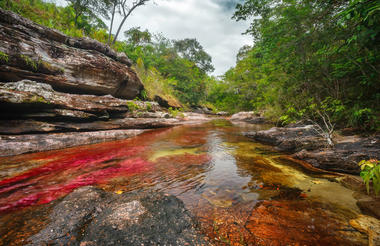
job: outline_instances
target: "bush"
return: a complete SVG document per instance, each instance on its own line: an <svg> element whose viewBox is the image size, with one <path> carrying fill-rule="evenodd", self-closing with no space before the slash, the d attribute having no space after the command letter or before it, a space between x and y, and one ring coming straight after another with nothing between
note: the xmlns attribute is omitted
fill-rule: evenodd
<svg viewBox="0 0 380 246"><path fill-rule="evenodd" d="M361 169L360 175L362 178L365 184L367 189L367 193L369 194L370 188L370 183L372 180L373 187L376 195L378 195L380 191L380 161L373 159L367 161L363 160L359 162L359 165Z"/></svg>

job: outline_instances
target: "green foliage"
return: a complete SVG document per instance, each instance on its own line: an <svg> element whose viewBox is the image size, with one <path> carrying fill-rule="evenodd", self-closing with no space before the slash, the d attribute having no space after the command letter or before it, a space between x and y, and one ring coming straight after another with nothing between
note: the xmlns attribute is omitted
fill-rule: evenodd
<svg viewBox="0 0 380 246"><path fill-rule="evenodd" d="M369 160L363 160L359 162L359 165L361 169L360 175L365 183L367 190L368 195L370 191L370 182L372 182L374 190L376 195L378 195L380 191L380 161L373 159Z"/></svg>
<svg viewBox="0 0 380 246"><path fill-rule="evenodd" d="M147 102L146 105L146 109L148 112L152 111L152 104L149 102Z"/></svg>
<svg viewBox="0 0 380 246"><path fill-rule="evenodd" d="M183 109L181 108L178 109L174 109L171 107L170 106L168 110L169 114L170 115L174 118L176 118L178 116L182 118L184 118Z"/></svg>
<svg viewBox="0 0 380 246"><path fill-rule="evenodd" d="M242 3L238 4L233 18L237 20L247 20L255 16L250 27L247 31L256 41L252 47L245 46L238 53L236 66L225 73L222 80L211 84L208 100L217 106L221 105L226 111L253 110L264 111L273 118L280 118L286 124L293 122L305 115L316 116L317 110L329 113L332 121L342 127L353 126L369 129L378 129L380 102L380 24L379 1L354 0L350 1L318 1L304 0L298 1L264 0L246 0Z"/></svg>
<svg viewBox="0 0 380 246"><path fill-rule="evenodd" d="M147 30L141 31L139 27L130 29L126 33L127 41L113 43L112 48L119 52L124 52L136 64L136 69L146 89L141 95L141 100L152 99L157 95L168 101L171 105L180 106L179 100L186 105L197 105L206 100L206 86L205 82L208 78L207 71L213 71L210 57L196 39L189 39L174 41L159 35L152 34ZM108 43L108 36L107 27L97 15L97 13L106 18L110 8L114 1L108 0L97 1L89 0L68 0L70 6L60 7L42 0L4 0L0 2L0 7L17 13L39 24L56 29L72 37L79 37L88 36L103 43ZM36 71L40 64L29 57L22 57L26 64ZM2 60L6 59L2 55Z"/></svg>
<svg viewBox="0 0 380 246"><path fill-rule="evenodd" d="M41 61L39 58L37 62L33 60L33 59L28 56L24 55L20 55L20 56L28 67L29 67L35 71L37 71L39 67Z"/></svg>
<svg viewBox="0 0 380 246"><path fill-rule="evenodd" d="M198 66L198 68L205 72L210 72L214 71L214 68L212 64L212 60L211 56L206 53L203 49L203 48L200 44L196 39L183 39L185 40L180 40L174 41L174 48L178 54L182 57L187 59L187 60L191 61Z"/></svg>
<svg viewBox="0 0 380 246"><path fill-rule="evenodd" d="M141 109L139 105L132 101L128 101L127 104L127 106L130 112L134 112L139 110Z"/></svg>
<svg viewBox="0 0 380 246"><path fill-rule="evenodd" d="M0 61L2 61L6 63L8 62L9 58L9 56L5 53L0 51Z"/></svg>

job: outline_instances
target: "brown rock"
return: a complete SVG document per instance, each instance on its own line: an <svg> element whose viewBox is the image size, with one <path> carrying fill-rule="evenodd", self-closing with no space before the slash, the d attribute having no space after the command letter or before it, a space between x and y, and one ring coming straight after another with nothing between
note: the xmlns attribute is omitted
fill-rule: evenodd
<svg viewBox="0 0 380 246"><path fill-rule="evenodd" d="M54 91L50 85L28 80L21 80L23 81L4 83L0 84L0 107L4 113L8 111L9 114L16 113L19 115L21 110L21 114L29 113L33 110L40 113L47 109L57 108L78 111L82 111L87 113L96 114L99 118L104 118L104 115L115 113L121 113L130 111L130 104L132 104L135 108L147 110L149 106L150 109L156 111L161 109L156 102L146 102L123 100L109 95L105 96L85 95L70 94ZM56 109L55 114L64 116L64 111L57 111ZM76 117L80 116L77 112ZM67 116L68 111L66 111ZM89 117L90 115L85 115Z"/></svg>
<svg viewBox="0 0 380 246"><path fill-rule="evenodd" d="M132 99L139 95L143 87L142 83L135 72L129 67L131 63L125 55L118 54L107 46L95 40L87 38L71 38L55 30L44 27L34 23L9 11L0 9L0 51L4 53L8 56L8 61L0 60L0 77L5 81L18 81L24 79L29 79L50 84L56 90L65 92L85 94L105 95L109 94L121 98Z"/></svg>
<svg viewBox="0 0 380 246"><path fill-rule="evenodd" d="M380 199L375 199L369 198L371 199L361 199L357 201L357 205L361 210L364 213L375 217L378 219L380 219Z"/></svg>

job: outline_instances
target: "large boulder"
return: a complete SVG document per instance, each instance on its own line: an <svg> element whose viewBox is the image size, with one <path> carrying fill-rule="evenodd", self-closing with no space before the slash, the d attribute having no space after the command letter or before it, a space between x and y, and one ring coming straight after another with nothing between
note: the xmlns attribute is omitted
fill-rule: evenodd
<svg viewBox="0 0 380 246"><path fill-rule="evenodd" d="M197 230L191 214L185 209L183 202L176 198L176 197L153 192L151 194L139 193L112 194L93 187L82 187L70 194L54 207L50 217L50 223L41 231L30 238L31 245L135 245L210 245Z"/></svg>
<svg viewBox="0 0 380 246"><path fill-rule="evenodd" d="M107 46L97 41L87 38L73 38L65 35L57 31L37 24L25 18L19 16L9 11L0 9L0 51L2 55L0 59L0 76L4 82L11 81L18 81L24 79L29 79L50 84L54 89L58 91L82 94L107 95L109 94L119 98L132 99L139 95L143 87L141 82L134 70L130 68L131 64L126 56L117 53Z"/></svg>

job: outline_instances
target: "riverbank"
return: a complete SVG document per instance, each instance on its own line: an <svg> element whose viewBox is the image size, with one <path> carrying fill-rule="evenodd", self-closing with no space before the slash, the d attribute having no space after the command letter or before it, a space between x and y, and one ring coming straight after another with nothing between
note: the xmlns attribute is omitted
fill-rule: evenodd
<svg viewBox="0 0 380 246"><path fill-rule="evenodd" d="M297 160L301 160L311 165L311 167L333 172L342 173L342 178L338 180L341 184L357 192L357 205L363 213L376 217L380 220L380 197L376 197L372 188L370 190L370 195L368 195L362 179L358 176L360 172L360 168L358 164L361 160L380 159L380 135L376 134L366 137L358 135L350 135L336 134L334 140L334 146L328 146L326 139L320 136L313 125L296 125L284 127L273 127L267 130L251 131L244 132L243 135L259 142L274 146L276 150L284 152L288 154L293 158ZM241 112L231 117L232 122L236 124L243 122L266 123L265 119L259 115L257 115L252 112Z"/></svg>

